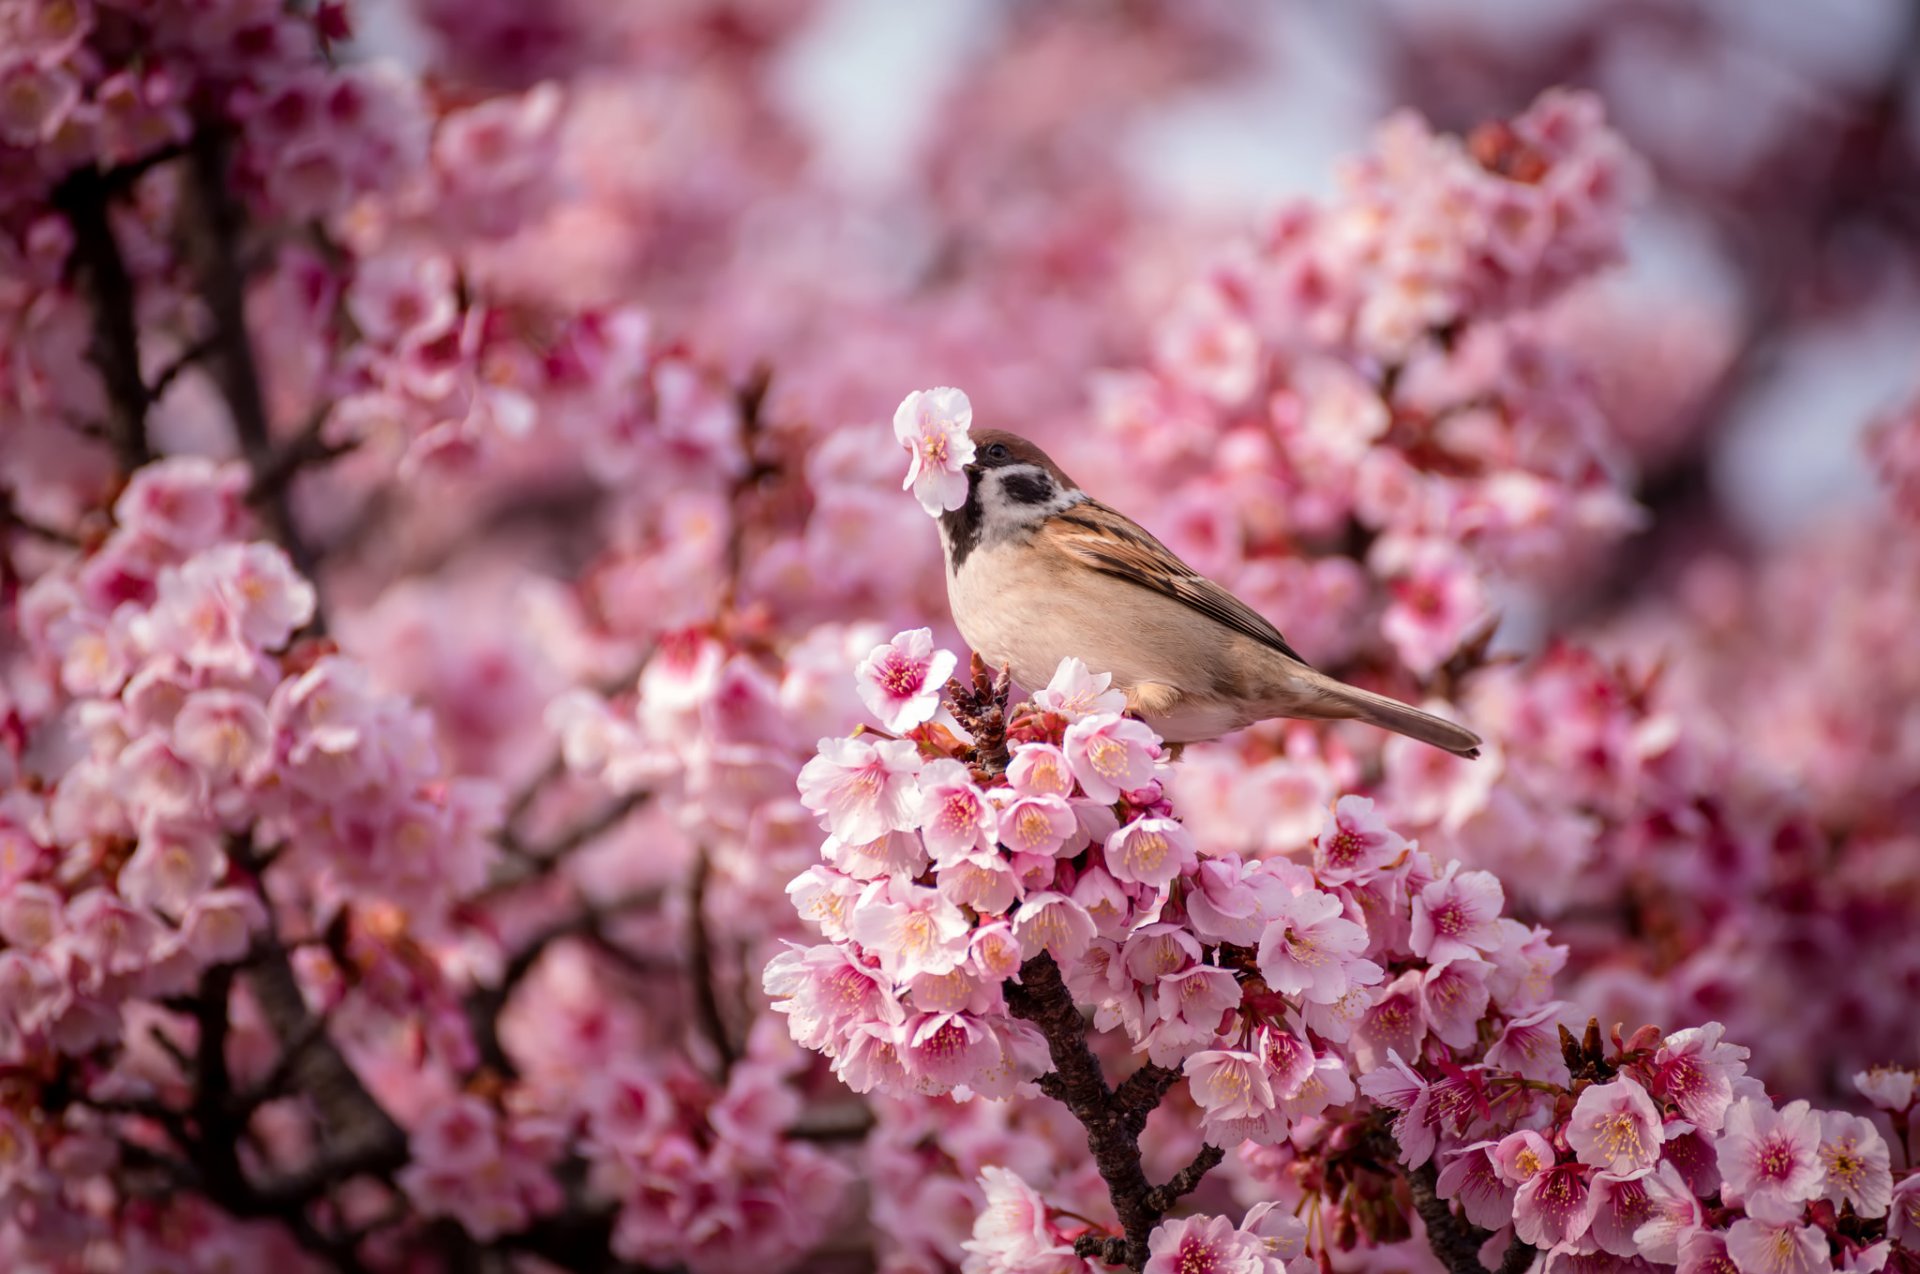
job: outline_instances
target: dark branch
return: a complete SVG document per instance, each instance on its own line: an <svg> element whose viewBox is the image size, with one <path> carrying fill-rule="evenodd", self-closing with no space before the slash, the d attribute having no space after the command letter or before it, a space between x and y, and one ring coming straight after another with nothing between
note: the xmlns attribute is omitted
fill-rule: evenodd
<svg viewBox="0 0 1920 1274"><path fill-rule="evenodd" d="M73 269L87 295L92 311L92 328L88 354L101 376L108 401L106 434L121 472L130 473L153 458L145 424L150 400L140 366L134 286L110 222L109 210L114 186L97 168L80 169L59 184L54 201L70 223L75 235Z"/></svg>
<svg viewBox="0 0 1920 1274"><path fill-rule="evenodd" d="M243 211L228 183L229 140L219 127L203 126L190 144L196 255L201 290L213 318L211 368L229 409L242 454L253 472L256 486L276 470L276 457L258 366L248 331L245 308L245 272L240 262L240 243L246 226ZM285 497L284 481L258 506L269 530L285 549L297 570L317 585L315 555L300 534ZM325 628L317 613L313 628Z"/></svg>
<svg viewBox="0 0 1920 1274"><path fill-rule="evenodd" d="M1116 1089L1109 1089L1099 1063L1087 1044L1085 1023L1050 955L1044 952L1023 964L1019 981L1006 983L1004 992L1011 1013L1038 1026L1046 1040L1055 1071L1040 1081L1041 1089L1065 1105L1086 1130L1090 1148L1124 1232L1118 1236L1085 1235L1076 1241L1076 1252L1140 1271L1147 1261L1149 1234L1175 1200L1191 1191L1223 1155L1210 1146L1165 1186L1154 1188L1144 1174L1138 1141L1147 1118L1179 1074L1155 1065L1144 1066Z"/></svg>
<svg viewBox="0 0 1920 1274"><path fill-rule="evenodd" d="M1431 1250L1452 1274L1488 1274L1479 1253L1492 1235L1453 1213L1448 1202L1437 1194L1438 1167L1430 1160L1407 1174L1406 1178L1415 1208L1424 1225ZM1533 1248L1516 1237L1503 1256L1501 1274L1519 1274L1531 1265L1535 1253Z"/></svg>
<svg viewBox="0 0 1920 1274"><path fill-rule="evenodd" d="M697 848L689 892L687 945L689 950L689 973L697 1020L702 1033L716 1053L722 1077L728 1073L738 1058L722 1013L714 977L711 936L706 922L705 907L711 867L708 851L704 846Z"/></svg>

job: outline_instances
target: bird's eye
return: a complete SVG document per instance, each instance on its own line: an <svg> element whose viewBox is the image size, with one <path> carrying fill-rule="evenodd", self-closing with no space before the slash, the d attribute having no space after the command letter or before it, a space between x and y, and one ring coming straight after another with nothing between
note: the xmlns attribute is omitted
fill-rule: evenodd
<svg viewBox="0 0 1920 1274"><path fill-rule="evenodd" d="M985 457L992 460L1005 460L1011 455L1009 449L1005 444L994 443L987 446L984 451Z"/></svg>

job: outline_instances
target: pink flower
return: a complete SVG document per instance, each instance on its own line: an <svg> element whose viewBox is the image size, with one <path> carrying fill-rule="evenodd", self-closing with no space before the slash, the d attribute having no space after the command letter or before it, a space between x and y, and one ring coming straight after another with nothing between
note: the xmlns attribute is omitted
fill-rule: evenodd
<svg viewBox="0 0 1920 1274"><path fill-rule="evenodd" d="M1750 1216L1779 1221L1798 1219L1807 1201L1819 1196L1824 1173L1819 1153L1821 1138L1820 1119L1803 1099L1776 1111L1763 1101L1746 1097L1730 1106L1717 1148L1718 1166L1727 1202L1743 1204Z"/></svg>
<svg viewBox="0 0 1920 1274"><path fill-rule="evenodd" d="M1017 796L1001 808L997 817L999 839L1013 853L1049 857L1057 855L1076 835L1079 825L1072 808L1064 798L1050 795ZM1014 789L995 789L997 793Z"/></svg>
<svg viewBox="0 0 1920 1274"><path fill-rule="evenodd" d="M1371 1071L1381 1066L1389 1055L1395 1054L1419 1060L1429 1030L1419 995L1422 974L1417 970L1409 970L1373 995L1373 1002L1352 1029L1349 1050L1360 1071Z"/></svg>
<svg viewBox="0 0 1920 1274"><path fill-rule="evenodd" d="M870 842L886 832L912 830L918 824L920 799L914 779L921 768L921 757L911 741L826 738L819 741L818 754L804 765L797 782L802 804L820 816L825 829L849 842Z"/></svg>
<svg viewBox="0 0 1920 1274"><path fill-rule="evenodd" d="M1651 1168L1658 1159L1662 1139L1662 1124L1658 1109L1642 1087L1625 1075L1607 1084L1589 1086L1579 1096L1565 1134L1579 1161L1619 1175Z"/></svg>
<svg viewBox="0 0 1920 1274"><path fill-rule="evenodd" d="M183 945L201 965L235 962L245 956L251 947L253 934L266 926L267 917L264 906L252 891L238 888L220 888L204 893L193 902L180 922L180 936Z"/></svg>
<svg viewBox="0 0 1920 1274"><path fill-rule="evenodd" d="M1481 1140L1454 1152L1436 1179L1436 1191L1442 1199L1458 1199L1468 1220L1491 1231L1511 1222L1515 1190L1496 1170L1489 1154L1494 1142Z"/></svg>
<svg viewBox="0 0 1920 1274"><path fill-rule="evenodd" d="M900 1032L905 1043L900 1057L911 1084L922 1092L939 1092L980 1082L1001 1065L1002 1055L998 1039L980 1019L964 1013L927 1013L909 1020Z"/></svg>
<svg viewBox="0 0 1920 1274"><path fill-rule="evenodd" d="M1061 662L1047 686L1033 693L1032 702L1041 709L1061 715L1071 723L1090 715L1119 714L1126 708L1126 696L1122 691L1110 689L1112 678L1110 673L1092 673L1079 658L1069 657Z"/></svg>
<svg viewBox="0 0 1920 1274"><path fill-rule="evenodd" d="M1910 1248L1920 1248L1920 1172L1911 1172L1892 1190L1887 1223L1887 1234L1894 1242Z"/></svg>
<svg viewBox="0 0 1920 1274"><path fill-rule="evenodd" d="M1524 1184L1540 1172L1555 1164L1556 1156L1551 1144L1538 1132L1531 1130L1520 1130L1507 1135L1496 1144L1491 1154L1491 1160L1500 1176L1509 1183L1516 1186Z"/></svg>
<svg viewBox="0 0 1920 1274"><path fill-rule="evenodd" d="M1699 1199L1674 1165L1664 1160L1653 1172L1640 1178L1647 1201L1647 1212L1632 1237L1638 1252L1647 1259L1662 1264L1673 1264L1678 1261L1680 1248L1685 1239L1702 1224L1704 1213Z"/></svg>
<svg viewBox="0 0 1920 1274"><path fill-rule="evenodd" d="M1256 946L1265 927L1267 898L1263 898L1261 884L1278 885L1273 877L1257 873L1249 875L1244 871L1243 862L1237 855L1203 859L1198 862L1185 902L1195 932L1207 941L1232 943L1243 946Z"/></svg>
<svg viewBox="0 0 1920 1274"><path fill-rule="evenodd" d="M1042 892L1029 895L1012 917L1014 933L1020 944L1023 957L1030 958L1045 949L1060 963L1075 960L1086 950L1096 935L1096 927L1092 918L1082 906L1069 897L1055 892Z"/></svg>
<svg viewBox="0 0 1920 1274"><path fill-rule="evenodd" d="M1486 1014L1490 997L1488 989L1490 967L1483 960L1458 959L1435 963L1419 983L1419 1002L1426 1021L1435 1036L1453 1048L1468 1048L1476 1040L1479 1022Z"/></svg>
<svg viewBox="0 0 1920 1274"><path fill-rule="evenodd" d="M808 947L792 945L769 961L762 975L762 984L774 1011L787 1015L790 1034L798 1044L818 1050L828 1050L852 1025L860 1023L898 1023L905 1017L891 987L879 971L856 962L847 950L828 942Z"/></svg>
<svg viewBox="0 0 1920 1274"><path fill-rule="evenodd" d="M1280 902L1262 935L1258 951L1258 968L1270 987L1283 994L1301 996L1317 1003L1332 1003L1341 999L1351 987L1375 984L1383 974L1379 966L1359 955L1367 946L1366 930L1343 916L1339 898L1313 889Z"/></svg>
<svg viewBox="0 0 1920 1274"><path fill-rule="evenodd" d="M1159 1018L1153 1036L1164 1048L1179 1050L1153 1058L1164 1065L1173 1065L1188 1046L1212 1039L1219 1029L1223 1014L1241 1003L1241 989L1231 970L1203 964L1160 978L1155 990Z"/></svg>
<svg viewBox="0 0 1920 1274"><path fill-rule="evenodd" d="M1477 957L1500 946L1499 922L1504 904L1504 892L1497 878L1485 871L1461 871L1459 861L1453 861L1441 877L1426 884L1414 900L1411 939L1413 953L1434 962L1465 956Z"/></svg>
<svg viewBox="0 0 1920 1274"><path fill-rule="evenodd" d="M402 250L385 252L359 261L345 299L348 312L367 339L389 346L422 344L447 334L460 319L453 262L443 255Z"/></svg>
<svg viewBox="0 0 1920 1274"><path fill-rule="evenodd" d="M900 881L874 884L855 906L849 924L849 934L870 955L878 958L883 969L898 983L924 973L942 974L951 971L967 956L970 925L964 914L935 889Z"/></svg>
<svg viewBox="0 0 1920 1274"><path fill-rule="evenodd" d="M1015 1173L1004 1167L984 1166L978 1180L987 1202L976 1218L971 1238L959 1245L970 1254L968 1266L1008 1272L1063 1266L1072 1259L1071 1247L1060 1241L1049 1229L1046 1206L1038 1193Z"/></svg>
<svg viewBox="0 0 1920 1274"><path fill-rule="evenodd" d="M848 875L863 880L872 880L887 876L915 877L927 867L929 859L921 838L915 832L886 832L873 841L862 844L849 844L831 836L827 837L821 848L821 857Z"/></svg>
<svg viewBox="0 0 1920 1274"><path fill-rule="evenodd" d="M1264 1274L1264 1242L1238 1230L1224 1216L1204 1217L1197 1216L1161 1222L1149 1236L1149 1257L1142 1274Z"/></svg>
<svg viewBox="0 0 1920 1274"><path fill-rule="evenodd" d="M1433 1109L1432 1085L1408 1066L1396 1051L1389 1050L1385 1064L1361 1077L1359 1089L1379 1104L1398 1112L1392 1124L1393 1136L1400 1150L1399 1161L1410 1168L1420 1167L1433 1157L1438 1143L1437 1117Z"/></svg>
<svg viewBox="0 0 1920 1274"><path fill-rule="evenodd" d="M1593 1218L1591 1235L1602 1250L1614 1256L1629 1257L1638 1254L1637 1231L1652 1216L1653 1206L1646 1187L1648 1172L1637 1172L1623 1175L1602 1171L1594 1174L1591 1183Z"/></svg>
<svg viewBox="0 0 1920 1274"><path fill-rule="evenodd" d="M1485 590L1471 566L1451 547L1423 542L1401 553L1383 555L1394 575L1389 589L1392 599L1381 619L1381 631L1410 669L1424 678L1450 657L1470 630L1487 616L1489 605Z"/></svg>
<svg viewBox="0 0 1920 1274"><path fill-rule="evenodd" d="M1724 1235L1716 1231L1699 1229L1684 1237L1679 1244L1676 1274L1744 1274L1735 1265L1728 1252Z"/></svg>
<svg viewBox="0 0 1920 1274"><path fill-rule="evenodd" d="M116 883L121 894L129 901L170 916L180 916L219 879L226 869L226 858L215 835L210 830L192 825L155 821L149 823L141 835L138 848L123 867Z"/></svg>
<svg viewBox="0 0 1920 1274"><path fill-rule="evenodd" d="M964 468L974 460L975 446L968 433L972 420L971 404L964 392L950 387L911 392L900 404L893 419L896 441L910 452L910 465L901 489L911 489L930 517L960 508L966 501L969 487Z"/></svg>
<svg viewBox="0 0 1920 1274"><path fill-rule="evenodd" d="M919 774L922 805L921 837L937 865L974 851L991 852L997 843L999 815L962 763L941 757L926 764Z"/></svg>
<svg viewBox="0 0 1920 1274"><path fill-rule="evenodd" d="M1866 1218L1885 1216L1892 1195L1889 1146L1870 1119L1837 1111L1821 1114L1822 1135L1818 1155L1826 1176L1822 1197L1838 1205L1850 1203L1856 1215Z"/></svg>
<svg viewBox="0 0 1920 1274"><path fill-rule="evenodd" d="M257 697L236 691L215 688L195 692L188 697L174 717L172 729L174 750L220 784L242 780L266 754L270 729L265 710Z"/></svg>
<svg viewBox="0 0 1920 1274"><path fill-rule="evenodd" d="M1747 1048L1722 1042L1724 1027L1716 1021L1670 1034L1654 1057L1653 1091L1674 1102L1685 1118L1705 1132L1719 1131L1732 1100L1732 1082L1746 1073Z"/></svg>
<svg viewBox="0 0 1920 1274"><path fill-rule="evenodd" d="M1384 819L1375 813L1372 799L1346 794L1337 801L1314 845L1314 869L1322 884L1367 883L1405 851L1406 841L1388 827Z"/></svg>
<svg viewBox="0 0 1920 1274"><path fill-rule="evenodd" d="M1578 1163L1547 1166L1518 1187L1514 1210L1515 1233L1524 1241L1542 1250L1571 1248L1588 1230L1593 1220L1594 1204L1586 1181L1587 1167Z"/></svg>
<svg viewBox="0 0 1920 1274"><path fill-rule="evenodd" d="M1818 1228L1792 1220L1770 1221L1750 1216L1735 1221L1726 1233L1727 1254L1740 1274L1824 1274L1831 1269L1826 1238Z"/></svg>
<svg viewBox="0 0 1920 1274"><path fill-rule="evenodd" d="M1856 1089L1878 1108L1896 1113L1905 1111L1913 1105L1917 1089L1920 1089L1920 1072L1905 1068L1889 1066L1876 1066L1853 1076Z"/></svg>
<svg viewBox="0 0 1920 1274"><path fill-rule="evenodd" d="M1063 748L1073 772L1087 797L1106 805L1117 801L1122 794L1143 787L1152 777L1158 739L1145 723L1107 713L1086 716L1066 729Z"/></svg>
<svg viewBox="0 0 1920 1274"><path fill-rule="evenodd" d="M1075 780L1064 753L1052 744L1026 743L1015 748L1005 773L1012 790L1022 796L1055 796L1063 798L1071 796Z"/></svg>
<svg viewBox="0 0 1920 1274"><path fill-rule="evenodd" d="M1109 871L1117 880L1161 888L1196 864L1197 858L1191 838L1183 826L1173 818L1143 817L1126 824L1106 840L1105 859Z"/></svg>
<svg viewBox="0 0 1920 1274"><path fill-rule="evenodd" d="M1565 1085L1570 1079L1558 1037L1558 1028L1567 1017L1569 1007L1564 1001L1552 1001L1506 1023L1499 1036L1487 1051L1485 1059L1489 1065L1514 1072L1527 1078Z"/></svg>
<svg viewBox="0 0 1920 1274"><path fill-rule="evenodd" d="M930 628L922 628L899 633L889 642L874 648L856 670L856 683L861 700L889 732L903 733L932 719L940 707L941 690L952 675L958 659L952 652L934 649Z"/></svg>

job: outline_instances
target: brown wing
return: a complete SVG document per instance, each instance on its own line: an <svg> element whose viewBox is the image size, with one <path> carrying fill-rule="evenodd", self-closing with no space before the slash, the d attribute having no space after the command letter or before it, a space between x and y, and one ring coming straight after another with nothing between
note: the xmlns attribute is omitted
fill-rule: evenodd
<svg viewBox="0 0 1920 1274"><path fill-rule="evenodd" d="M1195 572L1162 543L1116 510L1090 499L1068 509L1049 520L1047 531L1059 545L1094 569L1169 597L1299 662L1306 663L1274 625L1221 586Z"/></svg>

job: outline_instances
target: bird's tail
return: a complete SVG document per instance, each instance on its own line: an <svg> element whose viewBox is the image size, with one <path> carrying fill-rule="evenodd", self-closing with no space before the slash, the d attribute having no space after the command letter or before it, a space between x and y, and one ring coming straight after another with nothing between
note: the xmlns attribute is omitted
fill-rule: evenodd
<svg viewBox="0 0 1920 1274"><path fill-rule="evenodd" d="M1322 719L1356 719L1422 741L1464 758L1476 757L1482 740L1475 733L1455 723L1383 695L1349 685L1316 672L1308 680L1312 691L1305 704L1297 704L1286 714Z"/></svg>

